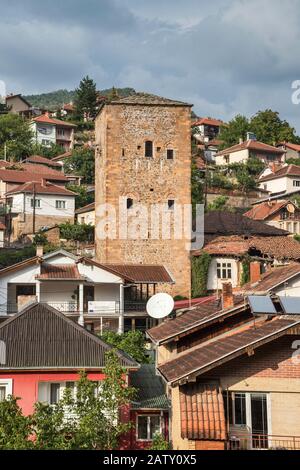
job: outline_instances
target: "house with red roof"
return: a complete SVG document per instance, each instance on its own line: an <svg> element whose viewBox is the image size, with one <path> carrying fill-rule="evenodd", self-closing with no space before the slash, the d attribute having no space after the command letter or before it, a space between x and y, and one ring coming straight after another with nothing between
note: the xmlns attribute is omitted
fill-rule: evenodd
<svg viewBox="0 0 300 470"><path fill-rule="evenodd" d="M42 115L32 119L31 126L34 133L34 141L39 144L43 145L47 147L51 146L51 144L55 144L60 145L66 152L73 148L74 144L74 131L77 126L69 122L57 119L49 116L49 112Z"/></svg>
<svg viewBox="0 0 300 470"><path fill-rule="evenodd" d="M245 163L250 158L257 158L262 161L267 165L273 164L275 162L285 162L285 150L276 147L254 140L249 139L249 140L240 143L231 147L225 149L221 151L216 154L215 159L216 165L222 166L231 164L236 163Z"/></svg>
<svg viewBox="0 0 300 470"><path fill-rule="evenodd" d="M0 270L0 321L18 313L25 305L33 301L37 301L55 308L77 323L84 326L90 330L101 333L106 330L121 332L133 330L144 331L148 328L157 324L157 320L150 318L146 310L146 302L162 285L173 284L173 279L163 265L115 264L101 264L93 259L82 256L76 256L64 250L44 254L41 246L37 248L36 256Z"/></svg>
<svg viewBox="0 0 300 470"><path fill-rule="evenodd" d="M281 194L282 196L287 193L299 192L300 188L300 166L292 164L290 165L286 165L276 171L266 175L262 177L258 180L259 186L261 188L268 191L272 194Z"/></svg>
<svg viewBox="0 0 300 470"><path fill-rule="evenodd" d="M286 153L286 160L292 159L296 159L300 157L300 145L288 142L282 142L278 144L277 147L285 151Z"/></svg>
<svg viewBox="0 0 300 470"><path fill-rule="evenodd" d="M287 200L273 200L265 201L255 205L248 211L243 215L253 220L261 221L273 226L287 231L294 235L300 233L300 211L296 204L291 201Z"/></svg>
<svg viewBox="0 0 300 470"><path fill-rule="evenodd" d="M199 136L203 143L204 142L214 141L218 138L220 131L221 126L224 126L224 122L220 120L208 117L204 117L196 120L192 123L192 127L195 135Z"/></svg>
<svg viewBox="0 0 300 470"><path fill-rule="evenodd" d="M249 288L262 309L257 309L249 294L233 295L231 283L224 283L221 296L179 313L146 332L157 348L157 369L166 384L171 402L171 439L174 450L295 450L300 448L299 405L300 396L299 389L300 365L297 347L300 333L299 302L295 304L292 315L287 296L299 295L300 264L277 268L260 277L256 276L255 281ZM289 289L298 282L297 292Z"/></svg>
<svg viewBox="0 0 300 470"><path fill-rule="evenodd" d="M50 228L57 224L66 223L74 223L75 209L75 200L76 194L62 186L55 185L45 180L27 182L16 187L6 193L6 199L9 210L9 236L13 241L30 234L35 234L43 228Z"/></svg>

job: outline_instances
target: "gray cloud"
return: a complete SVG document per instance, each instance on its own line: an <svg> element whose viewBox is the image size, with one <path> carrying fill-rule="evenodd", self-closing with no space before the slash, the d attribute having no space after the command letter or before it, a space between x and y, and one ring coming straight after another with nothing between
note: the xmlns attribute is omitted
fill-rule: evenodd
<svg viewBox="0 0 300 470"><path fill-rule="evenodd" d="M298 107L291 104L291 82L300 78L298 63L300 36L300 5L298 0L251 0L215 0L209 3L203 0L97 0L45 0L42 4L34 0L11 0L1 6L0 29L0 79L6 80L9 91L20 91L24 93L50 91L61 87L74 88L85 74L89 74L95 79L99 88L114 86L132 86L138 89L192 102L198 114L230 119L235 113L253 114L259 109L270 107L277 110L300 131L298 123Z"/></svg>

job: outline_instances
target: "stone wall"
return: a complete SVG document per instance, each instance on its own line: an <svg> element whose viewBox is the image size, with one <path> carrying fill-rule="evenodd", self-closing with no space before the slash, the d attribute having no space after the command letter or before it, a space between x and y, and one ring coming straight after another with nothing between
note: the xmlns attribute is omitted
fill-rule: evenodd
<svg viewBox="0 0 300 470"><path fill-rule="evenodd" d="M32 234L33 230L33 218L32 214L20 214L17 216L12 218L11 235L11 241L17 240L20 237L24 235L28 235ZM53 217L38 215L36 215L35 226L35 232L38 232L41 228L46 227L52 227L67 222L74 223L74 217Z"/></svg>
<svg viewBox="0 0 300 470"><path fill-rule="evenodd" d="M151 205L164 203L167 207L167 201L172 198L180 205L191 204L191 169L190 106L177 106L131 105L117 104L105 106L96 120L96 241L96 254L99 261L109 263L119 263L164 264L174 279L176 284L168 289L173 295L190 296L190 269L189 240L184 239L176 240L173 233L168 241L163 238L161 233L155 238L149 227L147 240L142 236L131 240L119 238L118 233L116 239L101 239L97 232L97 225L99 221L99 205L105 203L113 205L118 211L119 197L132 198L135 203L146 205L149 214ZM153 158L147 158L144 153L145 143L148 139L153 142ZM168 160L166 156L168 148L174 150L174 160ZM140 214L140 225L144 227L145 217ZM164 285L157 289L166 290ZM171 222L171 234L173 228Z"/></svg>

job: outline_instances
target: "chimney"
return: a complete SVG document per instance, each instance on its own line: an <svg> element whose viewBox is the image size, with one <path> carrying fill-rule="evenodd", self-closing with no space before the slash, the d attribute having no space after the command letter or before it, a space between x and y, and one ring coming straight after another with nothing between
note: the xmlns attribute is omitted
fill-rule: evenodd
<svg viewBox="0 0 300 470"><path fill-rule="evenodd" d="M37 245L36 248L36 256L40 258L44 257L43 256L43 245Z"/></svg>
<svg viewBox="0 0 300 470"><path fill-rule="evenodd" d="M224 309L228 309L233 307L234 305L234 299L233 294L232 285L229 281L228 283L223 283L222 286L222 308Z"/></svg>
<svg viewBox="0 0 300 470"><path fill-rule="evenodd" d="M243 142L243 138L240 138L239 140L239 144L242 144Z"/></svg>
<svg viewBox="0 0 300 470"><path fill-rule="evenodd" d="M261 267L260 262L256 261L250 263L250 280L251 284L254 284L260 281L261 279Z"/></svg>

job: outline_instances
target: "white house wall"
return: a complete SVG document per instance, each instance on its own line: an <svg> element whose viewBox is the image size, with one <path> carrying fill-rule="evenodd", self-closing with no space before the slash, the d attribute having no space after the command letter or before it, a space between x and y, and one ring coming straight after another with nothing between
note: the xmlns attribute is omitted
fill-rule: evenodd
<svg viewBox="0 0 300 470"><path fill-rule="evenodd" d="M299 181L300 183L300 178L298 177L282 177L284 178L279 178L272 180L260 183L260 188L265 189L271 192L271 193L286 192L290 192L295 191L300 188L296 186L294 186L294 181Z"/></svg>
<svg viewBox="0 0 300 470"><path fill-rule="evenodd" d="M36 199L40 201L40 207L36 207L36 215L52 216L63 217L74 217L75 207L75 197L69 197L58 195L42 195L36 194ZM31 206L31 201L34 195L25 195L25 205L24 202L24 198L23 194L17 194L12 197L13 200L12 205L12 212L19 213L33 214L33 209ZM65 209L56 209L56 201L65 201Z"/></svg>
<svg viewBox="0 0 300 470"><path fill-rule="evenodd" d="M40 273L40 265L36 264L36 265L25 267L16 272L9 273L5 276L0 276L0 303L6 303L8 300L7 293L8 295L8 284L36 284L35 276ZM10 286L9 289L9 294L13 296L13 299L9 295L9 300L13 302L15 301L15 292L14 288Z"/></svg>
<svg viewBox="0 0 300 470"><path fill-rule="evenodd" d="M289 281L286 287L282 286L275 291L277 295L282 296L300 297L300 273L298 277L293 280Z"/></svg>
<svg viewBox="0 0 300 470"><path fill-rule="evenodd" d="M107 271L96 266L92 266L85 264L80 263L78 266L78 269L81 275L86 277L88 281L92 282L101 283L111 283L122 284L122 279L119 277Z"/></svg>
<svg viewBox="0 0 300 470"><path fill-rule="evenodd" d="M213 258L210 264L208 275L207 290L212 291L222 288L222 282L231 282L233 287L238 287L239 283L239 276L238 261L232 258ZM232 279L224 280L218 279L217 274L217 263L231 263L232 271Z"/></svg>
<svg viewBox="0 0 300 470"><path fill-rule="evenodd" d="M216 156L215 159L216 165L220 166L235 163L240 163L245 162L247 161L249 157L249 153L247 149L239 151L235 152L226 154L228 155ZM229 156L229 163L226 159L227 156Z"/></svg>

